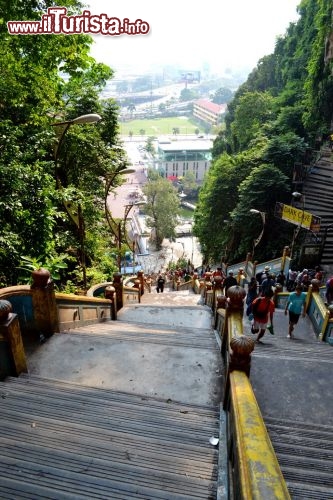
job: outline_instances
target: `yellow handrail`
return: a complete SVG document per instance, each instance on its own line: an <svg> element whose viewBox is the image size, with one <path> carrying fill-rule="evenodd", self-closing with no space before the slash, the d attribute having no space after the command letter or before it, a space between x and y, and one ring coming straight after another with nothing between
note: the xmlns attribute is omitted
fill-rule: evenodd
<svg viewBox="0 0 333 500"><path fill-rule="evenodd" d="M290 496L277 459L267 431L250 382L245 373L235 370L230 375L230 417L232 421L233 435L232 461L238 469L234 479L234 489L238 490L235 496L245 500L289 500Z"/></svg>

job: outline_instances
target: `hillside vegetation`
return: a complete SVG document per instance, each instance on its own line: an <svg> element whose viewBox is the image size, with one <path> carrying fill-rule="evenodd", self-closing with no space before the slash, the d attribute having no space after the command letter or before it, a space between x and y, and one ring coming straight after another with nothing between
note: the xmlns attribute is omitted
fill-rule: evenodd
<svg viewBox="0 0 333 500"><path fill-rule="evenodd" d="M93 40L89 35L40 35L10 36L5 23L9 20L38 20L53 2L49 0L13 1L6 3L0 18L0 188L0 287L25 282L30 276L21 269L22 256L57 269L56 287L65 291L72 291L84 283L84 271L87 270L87 284L110 280L117 269L117 242L106 223L104 209L105 184L111 177L113 186L122 182L118 171L126 166L126 158L119 139L118 105L111 99L99 100L102 90L113 74L112 69L94 60L89 53ZM293 163L304 161L314 147L317 137L330 133L333 101L332 63L329 39L332 34L332 0L302 0L299 7L300 17L298 22L290 25L285 36L277 41L274 53L263 58L238 90L230 103L225 126L216 139L213 150L213 164L202 189L195 217L195 232L199 237L207 260L220 260L223 255L230 261L245 257L261 230L261 217L248 213L251 208L266 212L267 222L263 239L256 249L256 258L272 257L291 241L292 226L274 217L275 201L290 202ZM80 0L65 0L61 3L74 15L83 11ZM91 123L79 123L74 120L87 114L101 115L102 121Z"/></svg>
<svg viewBox="0 0 333 500"><path fill-rule="evenodd" d="M221 131L214 144L213 154L214 160L201 192L195 216L195 233L199 238L207 261L219 261L222 257L231 262L243 258L252 248L254 238L260 233L262 222L259 215L250 213L251 207L266 213L265 233L256 251L256 259L272 258L291 242L293 226L274 217L274 208L277 201L290 204L292 188L292 175L294 162L306 162L318 145L318 138L327 137L331 129L333 105L333 93L332 62L329 39L332 34L332 0L302 0L298 8L300 16L297 22L290 24L285 35L277 40L274 53L263 57L248 77L247 81L241 85L228 107L225 130Z"/></svg>

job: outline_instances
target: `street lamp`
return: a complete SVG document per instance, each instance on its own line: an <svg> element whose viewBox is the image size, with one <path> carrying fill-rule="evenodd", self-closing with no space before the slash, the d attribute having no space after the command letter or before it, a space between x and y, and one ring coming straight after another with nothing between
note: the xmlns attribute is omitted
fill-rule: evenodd
<svg viewBox="0 0 333 500"><path fill-rule="evenodd" d="M134 253L135 247L135 241L131 243L128 239L127 234L126 225L128 216L133 207L138 207L146 204L146 201L141 201L125 205L124 215L122 220L118 221L114 219L108 205L108 198L111 187L113 187L113 182L117 176L135 172L135 170L122 166L117 169L110 175L106 178L104 202L106 219L111 230L116 239L117 247L117 260L119 272L121 272L121 246L124 242Z"/></svg>
<svg viewBox="0 0 333 500"><path fill-rule="evenodd" d="M53 123L51 126L58 127L63 127L58 138L54 151L56 185L58 189L62 189L61 181L58 172L59 153L63 143L65 135L71 125L82 124L92 124L98 122L102 119L100 115L96 114L88 114L84 115L81 115L71 120ZM85 232L84 221L82 213L82 208L80 204L73 208L73 203L63 200L64 206L68 214L77 227L79 232L80 247L82 271L83 273L83 286L85 291L87 287L85 252L84 244L85 242Z"/></svg>
<svg viewBox="0 0 333 500"><path fill-rule="evenodd" d="M301 219L299 225L297 225L295 229L294 229L292 241L290 247L290 258L294 257L293 256L293 252L296 241L297 238L303 223L304 218L305 196L301 193L296 191L292 193L292 195L293 199L298 201L301 200L302 202L302 214Z"/></svg>
<svg viewBox="0 0 333 500"><path fill-rule="evenodd" d="M253 242L252 255L252 260L254 257L254 253L255 249L260 242L264 233L265 224L266 220L266 216L265 212L260 211L256 209L250 209L250 213L253 214L258 214L261 216L262 222L262 229L259 235Z"/></svg>

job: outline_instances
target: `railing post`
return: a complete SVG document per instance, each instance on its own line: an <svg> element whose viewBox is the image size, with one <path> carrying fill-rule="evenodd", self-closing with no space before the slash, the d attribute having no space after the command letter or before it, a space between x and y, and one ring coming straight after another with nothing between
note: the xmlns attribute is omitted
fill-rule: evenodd
<svg viewBox="0 0 333 500"><path fill-rule="evenodd" d="M135 286L138 290L138 302L141 303L141 294L142 296L141 288L141 284L140 279L136 279L134 282Z"/></svg>
<svg viewBox="0 0 333 500"><path fill-rule="evenodd" d="M116 293L116 307L117 311L120 310L123 306L123 289L122 274L118 272L115 272L113 276L113 285L115 289Z"/></svg>
<svg viewBox="0 0 333 500"><path fill-rule="evenodd" d="M233 337L230 342L230 346L231 350L230 355L229 369L229 373L235 370L243 371L248 377L250 373L251 361L251 354L254 349L254 339L250 338L243 335L238 337Z"/></svg>
<svg viewBox="0 0 333 500"><path fill-rule="evenodd" d="M19 323L17 315L12 313L12 306L10 302L5 300L0 300L0 344L7 344L8 348L2 353L0 349L0 356L8 358L4 364L6 369L0 371L1 378L10 375L14 375L18 376L23 372L28 372L24 348L21 335Z"/></svg>
<svg viewBox="0 0 333 500"><path fill-rule="evenodd" d="M111 286L106 286L104 294L105 294L105 298L109 299L111 302L111 307L110 305L111 311L111 318L112 320L116 320L117 318L117 303L116 292L115 287Z"/></svg>
<svg viewBox="0 0 333 500"><path fill-rule="evenodd" d="M287 257L290 256L290 248L289 246L285 246L283 250L281 264L281 271L285 272L286 260Z"/></svg>
<svg viewBox="0 0 333 500"><path fill-rule="evenodd" d="M151 290L152 280L149 274L145 281L148 289L148 292L151 293Z"/></svg>
<svg viewBox="0 0 333 500"><path fill-rule="evenodd" d="M141 288L140 292L142 296L144 293L144 285L145 281L144 279L144 275L143 271L138 271L137 274L137 276L140 281Z"/></svg>
<svg viewBox="0 0 333 500"><path fill-rule="evenodd" d="M216 276L214 277L213 278L213 284L212 282L213 288L213 301L212 308L215 313L216 307L217 292L220 291L222 294L223 281L223 277L221 276Z"/></svg>
<svg viewBox="0 0 333 500"><path fill-rule="evenodd" d="M224 398L224 410L228 405L230 382L230 372L234 370L244 371L249 377L251 362L251 353L254 348L254 340L243 335L243 317L244 301L246 293L243 287L237 285L229 288L227 292L227 297L226 320L228 324L225 329L225 333L222 343L222 354L225 353L224 359L227 363L226 370Z"/></svg>
<svg viewBox="0 0 333 500"><path fill-rule="evenodd" d="M53 282L49 281L46 286L37 286L36 284L31 286L33 310L34 317L36 328L39 332L42 332L45 337L50 337L54 333L59 331L59 323Z"/></svg>

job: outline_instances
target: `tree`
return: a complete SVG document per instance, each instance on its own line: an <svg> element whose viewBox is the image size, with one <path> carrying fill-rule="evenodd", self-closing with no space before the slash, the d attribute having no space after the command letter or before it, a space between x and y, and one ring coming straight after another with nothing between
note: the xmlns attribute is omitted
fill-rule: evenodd
<svg viewBox="0 0 333 500"><path fill-rule="evenodd" d="M262 134L264 124L272 119L272 113L273 99L271 95L267 93L253 92L248 92L241 96L235 110L235 118L232 124L231 128L235 142L239 147L240 150L245 149L249 144L257 135Z"/></svg>
<svg viewBox="0 0 333 500"><path fill-rule="evenodd" d="M145 134L145 129L140 129L139 133L140 133L141 136L144 136Z"/></svg>
<svg viewBox="0 0 333 500"><path fill-rule="evenodd" d="M179 127L173 127L172 131L173 135L177 136L180 132L180 131Z"/></svg>
<svg viewBox="0 0 333 500"><path fill-rule="evenodd" d="M233 96L233 91L226 87L220 87L215 93L211 101L217 104L222 104L230 102Z"/></svg>
<svg viewBox="0 0 333 500"><path fill-rule="evenodd" d="M116 158L122 155L113 149L117 142L118 127L116 103L112 99L101 102L98 95L113 71L105 65L96 63L89 55L92 38L86 35L9 36L4 29L0 31L0 69L2 76L0 84L0 97L2 118L0 126L0 177L1 191L0 214L0 266L2 273L0 280L2 285L17 284L17 268L21 255L49 257L58 255L70 248L70 253L79 266L80 250L78 229L65 213L64 200L70 201L81 206L86 226L86 241L87 263L92 262L96 244L96 234L103 224L101 208L104 190L103 177L114 168ZM86 113L100 113L104 121L97 125L76 125L69 128L59 149L57 170L63 189L57 189L55 179L54 147L62 127L52 127L53 122L69 120ZM47 3L31 1L9 3L0 24L12 19L39 20ZM81 13L82 5L75 0L65 0L63 5L69 7L72 14ZM70 272L75 270L72 263Z"/></svg>
<svg viewBox="0 0 333 500"><path fill-rule="evenodd" d="M162 243L164 238L173 238L176 236L175 229L178 222L178 218L180 211L180 204L176 189L172 185L167 179L166 179L160 177L155 180L150 181L144 186L143 191L146 197L147 203L145 206L145 213L147 217L147 224L153 231L153 238L155 242L157 250L161 249Z"/></svg>
<svg viewBox="0 0 333 500"><path fill-rule="evenodd" d="M230 215L238 203L238 186L249 174L253 168L260 164L263 146L258 146L251 150L234 155L222 154L218 159L214 160L205 178L204 183L199 193L199 198L194 215L194 223L193 232L199 238L203 253L206 262L212 261L215 262L220 260L226 246L230 244L232 238L234 247L237 247L238 240L237 233L230 231L231 226L227 221L231 222Z"/></svg>
<svg viewBox="0 0 333 500"><path fill-rule="evenodd" d="M286 202L289 188L289 179L275 166L266 164L262 164L252 169L250 173L241 183L238 190L239 194L239 200L231 215L234 224L234 228L238 235L238 246L234 249L235 256L239 258L243 257L252 250L253 239L259 234L262 228L262 223L261 218L250 212L251 208L266 213L266 221L264 234L259 247L256 251L256 258L262 260L270 258L283 249L290 241L288 231L282 226L283 222L274 216L276 202Z"/></svg>
<svg viewBox="0 0 333 500"><path fill-rule="evenodd" d="M155 138L153 137L148 137L146 143L145 148L146 152L151 153L153 155L155 154L155 150L153 142L154 142Z"/></svg>
<svg viewBox="0 0 333 500"><path fill-rule="evenodd" d="M129 111L131 118L133 118L134 111L136 110L136 107L134 103L129 103L127 107L128 112Z"/></svg>
<svg viewBox="0 0 333 500"><path fill-rule="evenodd" d="M186 171L185 175L184 176L181 181L182 182L182 186L187 195L188 194L192 191L195 191L199 186L197 185L194 172L190 171Z"/></svg>
<svg viewBox="0 0 333 500"><path fill-rule="evenodd" d="M181 91L179 99L181 103L182 102L191 101L199 98L197 90L185 88Z"/></svg>

